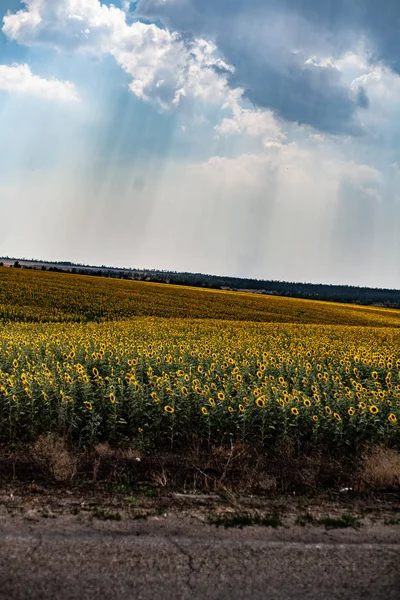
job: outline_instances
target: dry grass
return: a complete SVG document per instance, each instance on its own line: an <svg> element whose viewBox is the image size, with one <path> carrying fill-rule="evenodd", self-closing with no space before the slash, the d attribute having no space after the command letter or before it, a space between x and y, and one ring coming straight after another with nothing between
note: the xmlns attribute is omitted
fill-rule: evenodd
<svg viewBox="0 0 400 600"><path fill-rule="evenodd" d="M360 487L364 490L371 490L393 488L398 488L400 485L400 455L396 450L388 448L384 446L376 446L363 458L363 471L361 477Z"/></svg>
<svg viewBox="0 0 400 600"><path fill-rule="evenodd" d="M45 434L40 437L35 444L32 452L34 460L40 468L44 469L55 481L64 482L71 480L76 475L78 462L77 457L70 452L65 439L54 434Z"/></svg>
<svg viewBox="0 0 400 600"><path fill-rule="evenodd" d="M317 492L347 488L360 492L400 491L400 454L396 451L383 446L376 446L364 455L331 454L327 448L298 447L292 440L287 440L266 450L253 448L242 444L227 446L202 447L195 443L180 454L169 452L141 455L136 448L114 449L107 444L98 445L94 450L71 451L64 438L48 434L42 436L33 447L21 447L17 450L4 449L0 457L0 480L11 480L68 483L73 479L75 484L99 483L133 485L155 484L161 488L173 490L232 493L237 494L275 494L286 493L313 494Z"/></svg>

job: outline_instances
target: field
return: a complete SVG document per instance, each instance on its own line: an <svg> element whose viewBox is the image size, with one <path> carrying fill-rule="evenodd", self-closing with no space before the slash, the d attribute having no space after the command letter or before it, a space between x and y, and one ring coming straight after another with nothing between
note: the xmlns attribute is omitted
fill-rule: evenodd
<svg viewBox="0 0 400 600"><path fill-rule="evenodd" d="M250 444L265 447L287 438L329 447L359 448L367 444L383 442L394 447L399 445L400 421L400 383L399 372L400 312L311 301L196 289L4 268L0 270L0 316L2 320L0 355L0 429L2 442L34 441L48 431L63 436L83 448L106 442L116 448L133 442L144 451L185 447L193 437L213 446L235 443Z"/></svg>
<svg viewBox="0 0 400 600"><path fill-rule="evenodd" d="M0 274L1 347L0 352L0 423L2 441L25 440L31 442L47 431L62 434L84 447L107 441L115 447L134 440L143 447L179 447L195 435L217 445L231 440L264 445L288 435L323 444L343 445L352 448L372 441L398 445L400 414L400 388L399 369L400 315L398 311L168 286L2 268Z"/></svg>

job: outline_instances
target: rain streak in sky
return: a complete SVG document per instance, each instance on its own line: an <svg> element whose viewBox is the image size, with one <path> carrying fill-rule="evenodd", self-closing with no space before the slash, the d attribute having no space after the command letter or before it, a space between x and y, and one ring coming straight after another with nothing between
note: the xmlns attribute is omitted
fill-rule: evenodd
<svg viewBox="0 0 400 600"><path fill-rule="evenodd" d="M141 268L153 268L294 281L334 283L400 288L400 19L399 0L355 0L351 2L320 0L151 0L104 2L97 0L0 0L0 202L1 216L0 255Z"/></svg>

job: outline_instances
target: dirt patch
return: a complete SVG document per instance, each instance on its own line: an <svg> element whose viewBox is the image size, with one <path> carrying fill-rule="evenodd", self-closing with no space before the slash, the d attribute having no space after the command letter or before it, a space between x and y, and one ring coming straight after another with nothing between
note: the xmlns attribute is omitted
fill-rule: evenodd
<svg viewBox="0 0 400 600"><path fill-rule="evenodd" d="M54 485L47 488L36 483L24 484L15 482L0 487L0 517L32 522L65 518L90 526L103 522L112 523L163 519L167 516L178 519L187 518L201 523L235 527L244 527L256 525L283 529L295 527L304 530L317 527L322 529L361 528L368 526L400 526L400 494L356 494L346 491L335 493L301 496L272 492L266 495L249 495L235 494L232 490L215 494L204 494L167 491L161 487L138 485L133 486L98 483L80 486Z"/></svg>

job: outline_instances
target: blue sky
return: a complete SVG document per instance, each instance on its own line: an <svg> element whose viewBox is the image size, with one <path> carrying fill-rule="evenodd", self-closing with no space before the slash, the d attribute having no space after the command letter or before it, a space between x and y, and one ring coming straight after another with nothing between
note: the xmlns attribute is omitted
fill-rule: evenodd
<svg viewBox="0 0 400 600"><path fill-rule="evenodd" d="M400 116L400 5L393 0L356 0L349 2L338 0L153 0L103 2L97 0L0 0L0 190L2 221L8 224L0 236L0 254L123 266L195 271L272 279L400 287L400 154L399 150Z"/></svg>

